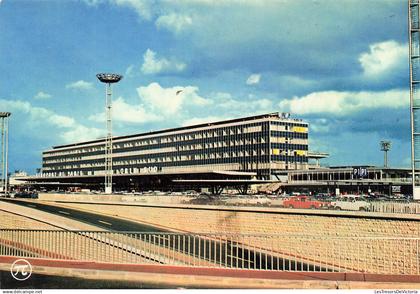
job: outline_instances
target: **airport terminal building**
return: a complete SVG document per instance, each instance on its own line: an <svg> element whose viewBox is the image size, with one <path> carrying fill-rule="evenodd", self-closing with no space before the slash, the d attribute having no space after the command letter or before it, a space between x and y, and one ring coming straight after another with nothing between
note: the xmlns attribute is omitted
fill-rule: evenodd
<svg viewBox="0 0 420 294"><path fill-rule="evenodd" d="M113 137L113 172L114 182L141 182L146 179L163 180L183 179L236 178L246 177L262 180L276 179L276 175L287 170L300 170L308 168L308 124L298 119L290 118L288 114L271 113L261 115L150 132L118 137ZM42 169L32 180L87 183L102 182L104 177L105 149L105 139L96 140L58 146L43 152Z"/></svg>
<svg viewBox="0 0 420 294"><path fill-rule="evenodd" d="M363 193L367 194L371 192L378 192L389 195L394 194L411 194L412 189L411 186L412 182L411 169L407 168L395 168L371 166L335 166L333 167L322 167L305 170L295 170L287 172L287 181L282 184L285 191L290 192L298 190L303 191L336 193L337 189L341 192L357 194Z"/></svg>

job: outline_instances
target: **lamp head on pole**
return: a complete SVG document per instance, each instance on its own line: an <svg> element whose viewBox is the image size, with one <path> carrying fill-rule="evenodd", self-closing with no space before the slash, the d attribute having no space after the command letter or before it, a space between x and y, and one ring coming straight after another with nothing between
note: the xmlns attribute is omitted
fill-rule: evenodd
<svg viewBox="0 0 420 294"><path fill-rule="evenodd" d="M116 83L120 81L123 77L122 75L109 73L100 73L95 76L102 82L105 83Z"/></svg>
<svg viewBox="0 0 420 294"><path fill-rule="evenodd" d="M381 141L380 143L381 151L389 151L391 148L391 142L389 141Z"/></svg>

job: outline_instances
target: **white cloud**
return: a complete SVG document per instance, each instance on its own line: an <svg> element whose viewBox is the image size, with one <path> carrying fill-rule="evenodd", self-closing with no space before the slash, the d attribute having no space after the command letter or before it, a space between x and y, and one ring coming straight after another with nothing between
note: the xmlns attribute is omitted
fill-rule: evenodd
<svg viewBox="0 0 420 294"><path fill-rule="evenodd" d="M254 96L250 96L253 98L249 100L241 99L241 100L233 98L230 93L218 92L213 96L215 101L214 103L216 107L221 108L227 110L239 110L244 113L246 113L272 111L273 107L273 103L272 100L264 98L255 98Z"/></svg>
<svg viewBox="0 0 420 294"><path fill-rule="evenodd" d="M12 113L16 112L18 113L24 114L27 119L39 122L40 123L47 123L53 126L60 128L68 128L77 125L73 118L57 114L54 112L45 108L32 106L29 102L25 101L17 100L8 100L0 99L0 107L12 112Z"/></svg>
<svg viewBox="0 0 420 294"><path fill-rule="evenodd" d="M169 60L165 58L156 58L156 52L149 49L147 49L143 56L144 61L141 67L142 72L145 74L153 74L175 72L181 72L186 68L186 64L179 62L175 60Z"/></svg>
<svg viewBox="0 0 420 294"><path fill-rule="evenodd" d="M175 40L171 46L177 48L191 47L195 53L203 53L198 59L201 64L213 70L223 66L240 67L252 71L257 63L259 68L275 68L278 72L286 75L295 74L297 69L304 67L300 71L301 78L316 75L318 70L322 73L330 72L334 78L344 66L348 69L348 73L354 73L354 67L361 68L359 64L352 62L358 59L367 75L382 70L388 70L388 65L393 61L379 52L396 53L401 56L401 45L394 41L390 41L374 44L358 57L360 44L367 40L365 33L367 25L371 24L371 29L379 32L376 37L381 38L391 29L388 38L393 38L396 34L395 17L383 24L383 16L395 10L396 5L378 5L373 1L366 1L361 5L352 5L351 1L340 3L336 1L311 1L303 11L300 2L283 0L279 1L239 0L166 0L162 1L144 0L107 0L116 5L130 9L138 14L141 19L154 22L157 27L168 29L176 33L185 30L188 26L188 37ZM308 20L306 27L299 25L302 19ZM311 48L302 55L302 47ZM312 38L301 38L302 34L309 35ZM269 58L275 52L276 58ZM194 66L194 60L188 66ZM360 40L354 43L350 40ZM319 15L314 19L313 15ZM373 9L376 13L372 14Z"/></svg>
<svg viewBox="0 0 420 294"><path fill-rule="evenodd" d="M392 40L373 44L369 46L370 50L369 52L363 53L359 56L359 61L362 67L365 76L372 77L379 76L386 73L390 73L396 69L404 66L407 61L408 49L407 44L400 44Z"/></svg>
<svg viewBox="0 0 420 294"><path fill-rule="evenodd" d="M154 12L152 7L154 3L154 1L146 0L109 0L113 3L119 6L124 6L133 9L142 19L149 20L151 19Z"/></svg>
<svg viewBox="0 0 420 294"><path fill-rule="evenodd" d="M327 133L329 132L331 128L331 124L330 123L327 119L323 118L318 118L320 119L315 119L311 121L309 126L311 130L317 133Z"/></svg>
<svg viewBox="0 0 420 294"><path fill-rule="evenodd" d="M113 102L112 112L114 121L133 123L144 123L161 121L167 118L181 117L188 111L184 111L193 107L203 107L214 103L209 99L204 98L198 95L198 88L191 86L182 87L178 86L167 88L163 88L157 83L152 83L147 86L138 87L137 90L139 100L137 104L133 104L127 103L121 96ZM89 117L90 120L101 122L105 121L105 114L102 112Z"/></svg>
<svg viewBox="0 0 420 294"><path fill-rule="evenodd" d="M158 28L164 28L170 31L172 31L176 33L179 33L184 29L189 26L191 26L193 22L191 17L187 15L180 14L174 13L169 13L171 14L162 15L158 17L155 23Z"/></svg>
<svg viewBox="0 0 420 294"><path fill-rule="evenodd" d="M147 86L137 88L137 92L142 102L155 113L174 114L180 111L182 106L185 105L205 106L211 104L211 101L202 97L197 94L199 88L191 86L184 87L178 86L170 88L163 88L157 83L152 83Z"/></svg>
<svg viewBox="0 0 420 294"><path fill-rule="evenodd" d="M43 100L50 99L52 96L49 94L42 91L38 92L34 97L34 99Z"/></svg>
<svg viewBox="0 0 420 294"><path fill-rule="evenodd" d="M242 99L233 97L230 93L222 92L218 92L211 95L212 99L206 99L206 103L211 104L213 106L206 111L194 112L189 109L186 113L188 116L183 119L182 124L184 126L217 121L239 117L253 115L263 113L273 112L276 108L270 99L262 98L258 98L253 95L249 95L249 97Z"/></svg>
<svg viewBox="0 0 420 294"><path fill-rule="evenodd" d="M113 120L116 121L132 123L142 123L162 120L162 116L156 115L146 110L143 105L131 105L125 102L125 100L121 97L120 97L114 101L112 105L112 112ZM103 122L105 121L105 113L101 113L90 116L89 119L94 121Z"/></svg>
<svg viewBox="0 0 420 294"><path fill-rule="evenodd" d="M226 117L218 116L208 116L206 117L196 117L185 120L182 124L182 126L188 126L200 124L205 123L215 122L220 121L226 119Z"/></svg>
<svg viewBox="0 0 420 294"><path fill-rule="evenodd" d="M296 114L325 113L329 113L337 115L343 115L367 109L382 108L397 108L408 107L409 103L409 92L405 90L388 90L390 91L374 92L363 91L361 92L341 92L335 91L315 92L305 96L299 97L295 97L291 99L281 101L279 104L281 111L287 111Z"/></svg>
<svg viewBox="0 0 420 294"><path fill-rule="evenodd" d="M60 128L70 128L74 127L78 125L73 118L56 114L50 111L42 109L43 110L39 109L38 110L41 110L41 112L45 112L45 115L42 117L45 117L49 123L50 122L53 126L54 125ZM37 110L38 109L34 107L34 111Z"/></svg>
<svg viewBox="0 0 420 294"><path fill-rule="evenodd" d="M141 87L137 88L137 92L142 101L143 101L155 112L160 112L164 114L173 114L177 113L180 109L183 102L184 95L176 94L177 92L182 90L181 87L167 88L163 88L157 83L152 83L145 87Z"/></svg>
<svg viewBox="0 0 420 294"><path fill-rule="evenodd" d="M25 118L19 120L24 124L26 129L33 128L40 128L35 132L26 132L28 135L32 133L39 135L44 130L48 130L45 134L46 137L51 137L52 133L56 129L58 135L63 141L65 143L84 140L93 139L102 134L103 136L103 131L96 128L89 128L77 122L71 117L58 114L48 109L41 107L34 107L29 102L18 100L10 100L0 99L0 108L5 109L11 112L13 116Z"/></svg>
<svg viewBox="0 0 420 294"><path fill-rule="evenodd" d="M149 112L141 105L130 105L126 103L122 97L119 97L113 104L113 111L115 115L120 117L120 120L128 122L141 123L153 121L158 121L162 119L162 117Z"/></svg>
<svg viewBox="0 0 420 294"><path fill-rule="evenodd" d="M67 143L80 142L99 138L104 136L104 134L103 130L95 128L91 128L78 124L76 125L70 129L66 130L60 134L60 137Z"/></svg>
<svg viewBox="0 0 420 294"><path fill-rule="evenodd" d="M247 85L254 85L259 83L260 81L261 75L259 74L251 74L248 78L246 82Z"/></svg>
<svg viewBox="0 0 420 294"><path fill-rule="evenodd" d="M150 20L155 16L165 16L174 14L173 10L178 11L181 9L185 10L189 8L202 9L206 11L210 8L213 8L217 6L224 7L238 6L238 5L254 7L264 7L267 1L263 2L260 0L220 0L216 1L212 0L183 0L179 1L175 0L165 1L139 0L107 0L110 2L119 6L130 8L136 12L141 19ZM85 0L83 1L89 5L95 5L98 3L106 1L104 0Z"/></svg>
<svg viewBox="0 0 420 294"><path fill-rule="evenodd" d="M66 87L68 89L85 90L89 90L93 88L93 84L90 82L88 82L81 80L75 82L67 84Z"/></svg>
<svg viewBox="0 0 420 294"><path fill-rule="evenodd" d="M131 66L128 66L125 72L125 76L128 77L132 77L133 75L134 65L129 65Z"/></svg>

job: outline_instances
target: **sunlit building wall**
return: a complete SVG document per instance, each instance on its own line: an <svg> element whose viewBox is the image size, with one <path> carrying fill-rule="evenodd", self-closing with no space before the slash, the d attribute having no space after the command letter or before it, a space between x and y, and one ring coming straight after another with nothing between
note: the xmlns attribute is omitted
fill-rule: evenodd
<svg viewBox="0 0 420 294"><path fill-rule="evenodd" d="M278 113L267 114L164 130L113 138L113 174L120 175L130 175L198 173L220 171L254 172L259 179L267 179L274 178L278 172L286 170L308 169L308 124L298 119L293 119ZM105 145L104 139L58 146L54 147L50 150L43 152L43 161L41 177L92 177L104 175L104 167Z"/></svg>

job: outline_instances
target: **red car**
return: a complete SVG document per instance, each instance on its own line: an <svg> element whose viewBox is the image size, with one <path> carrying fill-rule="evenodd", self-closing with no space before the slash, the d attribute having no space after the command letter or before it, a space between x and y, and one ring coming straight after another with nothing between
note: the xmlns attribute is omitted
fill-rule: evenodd
<svg viewBox="0 0 420 294"><path fill-rule="evenodd" d="M306 196L294 196L284 201L283 202L283 206L289 208L310 209L318 209L324 207L328 207L328 203L316 200L312 200L310 197Z"/></svg>

